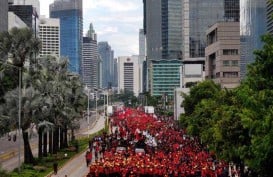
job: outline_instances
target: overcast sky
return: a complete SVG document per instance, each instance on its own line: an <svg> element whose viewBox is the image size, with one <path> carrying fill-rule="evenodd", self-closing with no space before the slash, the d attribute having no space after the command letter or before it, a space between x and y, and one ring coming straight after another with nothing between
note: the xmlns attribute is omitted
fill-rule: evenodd
<svg viewBox="0 0 273 177"><path fill-rule="evenodd" d="M89 24L92 22L95 30L98 36L98 41L108 41L115 53L115 57L122 56L130 56L139 53L138 48L138 39L139 29L143 27L143 7L142 0L83 0L83 20L84 36L89 28ZM55 0L40 0L40 11L41 15L45 15L49 18L49 5Z"/></svg>

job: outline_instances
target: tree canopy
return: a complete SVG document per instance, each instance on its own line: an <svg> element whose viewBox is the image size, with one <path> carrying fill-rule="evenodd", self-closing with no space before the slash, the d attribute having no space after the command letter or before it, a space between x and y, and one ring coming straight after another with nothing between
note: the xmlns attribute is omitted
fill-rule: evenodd
<svg viewBox="0 0 273 177"><path fill-rule="evenodd" d="M240 86L232 90L222 89L216 84L211 81L205 81L196 85L191 88L189 95L183 95L184 99L183 105L185 109L185 114L182 114L180 118L181 125L192 135L199 136L202 143L207 146L209 150L215 152L218 157L225 159L229 162L233 162L240 166L242 175L246 165L251 170L253 176L268 177L273 176L271 166L273 162L273 110L273 36L268 34L261 38L264 45L262 49L254 52L256 58L255 62L249 65L246 79L242 82Z"/></svg>

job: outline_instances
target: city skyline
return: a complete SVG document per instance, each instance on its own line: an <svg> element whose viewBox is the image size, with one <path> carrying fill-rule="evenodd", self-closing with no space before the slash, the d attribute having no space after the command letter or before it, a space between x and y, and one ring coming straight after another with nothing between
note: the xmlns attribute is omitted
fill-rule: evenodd
<svg viewBox="0 0 273 177"><path fill-rule="evenodd" d="M98 42L103 41L107 41L112 47L115 52L115 57L120 56L127 56L134 55L138 54L139 49L138 40L139 29L143 27L142 23L143 17L143 9L141 0L132 0L128 1L118 0L102 0L98 1L94 0L83 0L83 36L85 36L91 22L98 35ZM44 1L40 0L40 14L49 17L49 5L55 1L53 0Z"/></svg>

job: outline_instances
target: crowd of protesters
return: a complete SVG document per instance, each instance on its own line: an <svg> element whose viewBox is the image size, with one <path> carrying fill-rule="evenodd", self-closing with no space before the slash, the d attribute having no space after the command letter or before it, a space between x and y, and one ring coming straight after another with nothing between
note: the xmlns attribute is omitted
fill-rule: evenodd
<svg viewBox="0 0 273 177"><path fill-rule="evenodd" d="M116 111L110 119L110 133L95 137L89 142L90 150L86 153L91 155L92 160L92 151L95 157L92 163L90 164L91 161L86 154L87 164L89 171L87 177L107 176L116 177L151 176L189 177L228 177L228 165L224 162L218 161L213 153L209 153L206 149L204 149L197 139L187 135L186 132L176 127L174 121L168 117L156 117L153 115L147 114L140 110L128 108L124 108L121 110Z"/></svg>

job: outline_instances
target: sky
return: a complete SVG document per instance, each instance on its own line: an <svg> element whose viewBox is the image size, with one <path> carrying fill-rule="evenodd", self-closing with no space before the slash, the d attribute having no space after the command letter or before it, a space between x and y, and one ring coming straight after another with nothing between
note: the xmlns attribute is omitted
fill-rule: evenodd
<svg viewBox="0 0 273 177"><path fill-rule="evenodd" d="M139 29L143 28L143 7L142 0L83 0L83 26L84 32L84 37L89 27L89 23L93 23L94 30L97 32L98 42L103 41L107 41L114 51L116 57L121 56L125 56L138 55L139 51L139 43L138 41ZM49 4L53 3L54 0L40 0L40 14L49 17Z"/></svg>

